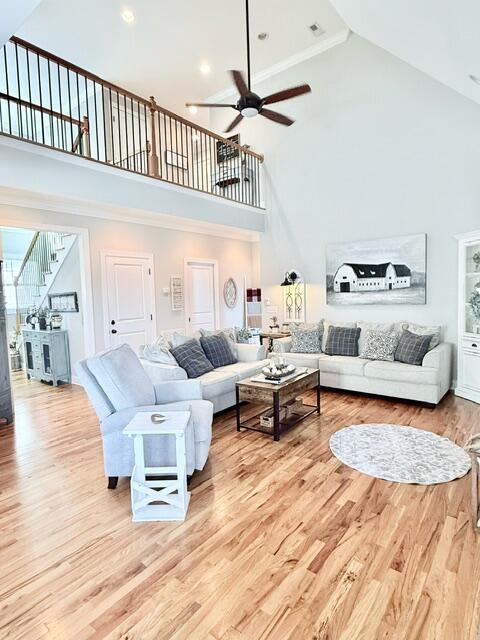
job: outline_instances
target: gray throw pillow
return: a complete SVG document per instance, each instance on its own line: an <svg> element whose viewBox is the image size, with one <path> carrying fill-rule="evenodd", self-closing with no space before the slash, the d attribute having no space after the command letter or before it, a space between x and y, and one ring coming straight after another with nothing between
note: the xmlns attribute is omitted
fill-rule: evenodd
<svg viewBox="0 0 480 640"><path fill-rule="evenodd" d="M337 355L357 357L358 355L358 341L360 334L360 328L354 328L330 326L328 330L328 335L324 351L328 355Z"/></svg>
<svg viewBox="0 0 480 640"><path fill-rule="evenodd" d="M321 353L321 340L322 336L320 330L318 328L301 328L290 326L292 342L290 351L293 353Z"/></svg>
<svg viewBox="0 0 480 640"><path fill-rule="evenodd" d="M418 366L421 366L424 357L429 350L432 334L422 335L417 335L407 330L404 330L401 335L395 351L395 360L401 362Z"/></svg>
<svg viewBox="0 0 480 640"><path fill-rule="evenodd" d="M216 368L236 363L237 358L233 355L226 337L222 334L217 335L205 336L200 337L200 343L206 356L215 369Z"/></svg>
<svg viewBox="0 0 480 640"><path fill-rule="evenodd" d="M234 328L227 328L216 330L207 330L203 328L199 330L201 336L204 337L221 335L225 336L228 343L230 349L236 361L238 354L236 343L236 336Z"/></svg>
<svg viewBox="0 0 480 640"><path fill-rule="evenodd" d="M196 378L208 372L213 371L214 367L207 358L201 346L198 341L194 339L190 339L190 340L178 346L171 349L171 352L180 367L181 367L186 371L188 378Z"/></svg>
<svg viewBox="0 0 480 640"><path fill-rule="evenodd" d="M370 330L366 332L366 336L363 348L360 353L360 358L375 360L389 361L393 362L395 358L395 352L399 339L397 332L393 331L388 332L381 330Z"/></svg>

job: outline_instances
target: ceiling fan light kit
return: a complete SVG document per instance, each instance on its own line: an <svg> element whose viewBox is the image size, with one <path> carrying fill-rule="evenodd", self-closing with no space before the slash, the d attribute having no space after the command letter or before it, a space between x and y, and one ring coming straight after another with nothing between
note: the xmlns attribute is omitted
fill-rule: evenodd
<svg viewBox="0 0 480 640"><path fill-rule="evenodd" d="M249 15L249 0L245 0L246 4L246 28L247 50L247 80L246 82L241 71L235 70L230 71L234 83L240 95L239 99L236 104L208 103L186 103L186 107L202 107L225 108L232 108L239 112L235 118L225 130L225 134L231 131L240 124L244 117L251 118L260 115L270 120L288 127L293 124L294 120L280 113L265 108L265 105L277 103L298 96L308 93L312 90L309 85L305 84L280 91L263 98L258 95L251 90L250 40Z"/></svg>

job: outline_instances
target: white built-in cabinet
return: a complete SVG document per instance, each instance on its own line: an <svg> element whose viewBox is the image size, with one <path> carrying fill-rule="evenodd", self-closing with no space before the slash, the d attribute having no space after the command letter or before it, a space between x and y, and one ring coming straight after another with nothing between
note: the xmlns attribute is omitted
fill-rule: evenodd
<svg viewBox="0 0 480 640"><path fill-rule="evenodd" d="M466 234L457 237L459 244L459 313L458 342L458 378L455 393L459 396L480 403L480 318L474 314L470 301L472 295L476 291L480 292L480 238L480 231Z"/></svg>

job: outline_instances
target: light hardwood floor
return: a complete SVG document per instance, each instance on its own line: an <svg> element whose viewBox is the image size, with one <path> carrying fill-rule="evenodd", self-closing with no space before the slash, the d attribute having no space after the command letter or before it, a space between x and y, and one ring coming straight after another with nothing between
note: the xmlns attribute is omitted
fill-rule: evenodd
<svg viewBox="0 0 480 640"><path fill-rule="evenodd" d="M17 425L0 430L0 638L19 639L121 638L131 640L475 640L480 606L480 538L473 533L469 519L469 477L447 484L428 487L402 485L373 479L343 466L329 453L328 438L339 427L360 422L393 422L430 429L463 444L468 435L480 429L478 405L449 396L438 408L333 392L323 392L321 418L311 417L277 443L253 431L236 434L233 411L216 419L213 445L206 469L195 476L187 522L132 524L128 481L122 478L116 491L106 490L97 420L82 390L77 387L52 388L16 377L15 388Z"/></svg>

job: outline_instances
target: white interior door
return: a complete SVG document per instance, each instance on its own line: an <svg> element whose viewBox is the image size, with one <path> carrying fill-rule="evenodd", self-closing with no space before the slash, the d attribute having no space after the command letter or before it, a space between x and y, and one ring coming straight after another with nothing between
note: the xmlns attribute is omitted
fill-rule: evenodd
<svg viewBox="0 0 480 640"><path fill-rule="evenodd" d="M148 256L118 255L104 254L104 297L105 302L106 340L108 346L114 346L118 344L127 343L137 352L140 345L153 342L155 335L155 303L153 265L153 258Z"/></svg>
<svg viewBox="0 0 480 640"><path fill-rule="evenodd" d="M214 330L217 326L218 322L218 289L217 266L216 261L200 260L188 259L185 264L186 298L186 312L187 332L190 336L200 329Z"/></svg>

